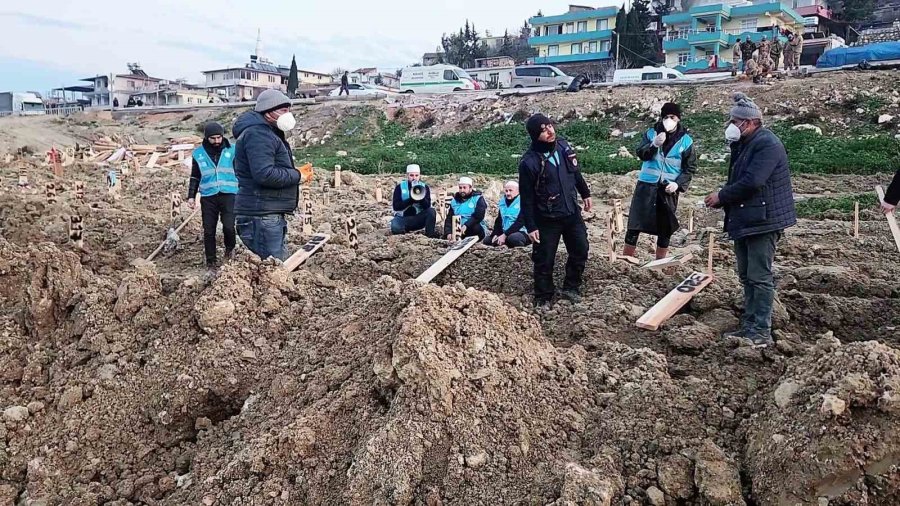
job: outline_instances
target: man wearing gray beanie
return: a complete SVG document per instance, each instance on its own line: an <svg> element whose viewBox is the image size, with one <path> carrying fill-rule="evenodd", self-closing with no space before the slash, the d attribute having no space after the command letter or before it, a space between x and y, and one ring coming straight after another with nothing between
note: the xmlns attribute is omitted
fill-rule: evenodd
<svg viewBox="0 0 900 506"><path fill-rule="evenodd" d="M290 110L290 99L279 90L269 89L259 95L255 108L240 115L234 123L233 134L236 139L235 154L235 174L240 185L235 201L235 218L237 231L244 245L263 259L271 256L282 260L286 260L285 238L287 231L286 216L294 212L299 200L299 185L301 177L295 166L291 149L285 134L295 127L296 121Z"/></svg>
<svg viewBox="0 0 900 506"><path fill-rule="evenodd" d="M725 208L725 230L733 240L738 274L744 293L744 309L739 330L725 333L725 337L737 337L749 340L753 346L764 347L773 344L771 330L775 288L772 267L777 244L785 229L797 224L789 166L785 148L779 138L762 124L762 113L756 104L743 93L736 93L724 137L731 143L731 156L728 180L725 186L705 198L706 206L713 208Z"/></svg>

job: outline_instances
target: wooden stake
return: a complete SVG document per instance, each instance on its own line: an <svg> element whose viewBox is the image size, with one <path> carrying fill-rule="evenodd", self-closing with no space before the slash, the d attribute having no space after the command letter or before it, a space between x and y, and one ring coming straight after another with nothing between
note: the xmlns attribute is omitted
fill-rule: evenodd
<svg viewBox="0 0 900 506"><path fill-rule="evenodd" d="M455 242L459 241L462 235L461 228L462 224L461 223L461 217L458 215L454 215L452 218L452 241Z"/></svg>
<svg viewBox="0 0 900 506"><path fill-rule="evenodd" d="M80 181L76 181L74 184L74 194L76 202L80 204L84 204L85 191L85 187L84 182Z"/></svg>
<svg viewBox="0 0 900 506"><path fill-rule="evenodd" d="M170 196L170 202L171 206L170 213L170 218L172 221L174 223L180 213L181 199L180 195L176 193L172 193Z"/></svg>
<svg viewBox="0 0 900 506"><path fill-rule="evenodd" d="M461 241L456 242L451 246L449 251L436 262L429 267L426 271L416 278L416 282L429 283L476 243L478 240L478 236L470 236Z"/></svg>
<svg viewBox="0 0 900 506"><path fill-rule="evenodd" d="M157 162L162 155L163 154L158 152L154 152L150 157L146 165L147 168L153 168L155 167Z"/></svg>
<svg viewBox="0 0 900 506"><path fill-rule="evenodd" d="M322 189L322 198L323 206L325 206L329 205L330 198L329 197L329 186L327 182L323 182Z"/></svg>
<svg viewBox="0 0 900 506"><path fill-rule="evenodd" d="M708 255L708 267L707 271L710 276L714 275L713 274L713 261L714 239L714 233L710 232L709 234Z"/></svg>
<svg viewBox="0 0 900 506"><path fill-rule="evenodd" d="M606 218L607 229L606 233L609 252L609 259L610 263L616 263L615 238L615 234L616 220L614 211L607 211Z"/></svg>
<svg viewBox="0 0 900 506"><path fill-rule="evenodd" d="M694 232L694 224L695 210L693 207L689 207L688 212L688 220L689 218L688 227L688 233L691 234Z"/></svg>
<svg viewBox="0 0 900 506"><path fill-rule="evenodd" d="M680 284L643 315L636 323L639 328L656 331L659 326L670 318L682 307L690 301L693 297L711 283L713 279L711 275L694 272Z"/></svg>
<svg viewBox="0 0 900 506"><path fill-rule="evenodd" d="M339 165L335 165L334 170L334 188L337 189L341 187L341 166Z"/></svg>
<svg viewBox="0 0 900 506"><path fill-rule="evenodd" d="M48 204L52 205L57 203L57 192L55 183L51 182L45 183L45 193Z"/></svg>
<svg viewBox="0 0 900 506"><path fill-rule="evenodd" d="M62 177L63 173L61 162L61 153L53 145L48 153L48 161L52 168L54 175L58 177Z"/></svg>
<svg viewBox="0 0 900 506"><path fill-rule="evenodd" d="M897 222L896 217L893 213L885 215L887 219L892 236L899 251L900 251L900 227ZM880 185L875 188L880 202L884 202L885 195L883 189Z"/></svg>
<svg viewBox="0 0 900 506"><path fill-rule="evenodd" d="M614 199L612 203L615 221L614 222L615 226L614 230L615 234L620 234L624 232L624 214L621 199Z"/></svg>
<svg viewBox="0 0 900 506"><path fill-rule="evenodd" d="M23 168L20 168L18 174L18 186L22 188L28 187L29 185L27 169Z"/></svg>
<svg viewBox="0 0 900 506"><path fill-rule="evenodd" d="M650 270L660 270L677 265L683 265L693 258L693 254L688 253L683 255L679 255L651 261L643 265L642 268Z"/></svg>
<svg viewBox="0 0 900 506"><path fill-rule="evenodd" d="M359 247L357 228L356 221L353 217L348 217L346 220L346 228L348 236L348 240L349 246L356 251Z"/></svg>
<svg viewBox="0 0 900 506"><path fill-rule="evenodd" d="M853 237L858 240L859 236L859 203L857 200L854 205L854 216L853 233Z"/></svg>
<svg viewBox="0 0 900 506"><path fill-rule="evenodd" d="M303 235L311 235L313 232L312 222L312 218L313 208L311 200L304 200L303 227Z"/></svg>
<svg viewBox="0 0 900 506"><path fill-rule="evenodd" d="M283 268L290 272L292 272L296 269L318 251L323 248L330 238L329 234L316 234L303 246L283 263Z"/></svg>
<svg viewBox="0 0 900 506"><path fill-rule="evenodd" d="M375 199L377 203L381 203L383 201L382 190L380 187L376 187L374 191L374 193Z"/></svg>
<svg viewBox="0 0 900 506"><path fill-rule="evenodd" d="M71 215L69 218L69 237L78 249L83 249L83 218L78 215Z"/></svg>

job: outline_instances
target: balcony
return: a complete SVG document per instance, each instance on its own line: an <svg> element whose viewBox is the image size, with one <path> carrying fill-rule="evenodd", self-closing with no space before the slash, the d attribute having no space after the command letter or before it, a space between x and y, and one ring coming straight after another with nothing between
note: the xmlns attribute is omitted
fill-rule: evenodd
<svg viewBox="0 0 900 506"><path fill-rule="evenodd" d="M544 45L551 45L581 42L595 40L611 39L612 35L612 30L600 30L566 34L557 34L533 37L529 38L529 45L533 46Z"/></svg>
<svg viewBox="0 0 900 506"><path fill-rule="evenodd" d="M767 36L771 39L773 35L772 31L757 32L756 30L750 31L738 29L732 29L728 30L711 31L701 30L684 30L676 32L671 32L667 34L663 42L663 50L667 52L686 51L693 47L701 47L718 45L729 47L734 45L739 36L743 41L748 37L755 42L759 43L763 36ZM782 42L787 41L783 37Z"/></svg>
<svg viewBox="0 0 900 506"><path fill-rule="evenodd" d="M607 59L611 58L610 54L606 51L601 52L585 53L574 55L563 55L539 57L534 57L534 64L540 64L573 63L577 62Z"/></svg>
<svg viewBox="0 0 900 506"><path fill-rule="evenodd" d="M571 12L560 15L550 16L533 17L529 19L529 23L533 26L537 26L551 24L560 24L570 22L583 21L593 19L615 18L618 12L618 7L603 8Z"/></svg>

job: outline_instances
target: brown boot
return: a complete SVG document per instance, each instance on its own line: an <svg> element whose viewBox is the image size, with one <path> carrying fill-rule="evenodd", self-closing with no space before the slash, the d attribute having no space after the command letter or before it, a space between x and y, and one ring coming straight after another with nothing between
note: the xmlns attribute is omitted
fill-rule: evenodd
<svg viewBox="0 0 900 506"><path fill-rule="evenodd" d="M629 256L634 257L636 252L636 246L632 246L627 244L625 244L623 250L623 255L625 256Z"/></svg>
<svg viewBox="0 0 900 506"><path fill-rule="evenodd" d="M663 248L657 247L655 255L656 259L663 259L667 257L668 252L668 248Z"/></svg>

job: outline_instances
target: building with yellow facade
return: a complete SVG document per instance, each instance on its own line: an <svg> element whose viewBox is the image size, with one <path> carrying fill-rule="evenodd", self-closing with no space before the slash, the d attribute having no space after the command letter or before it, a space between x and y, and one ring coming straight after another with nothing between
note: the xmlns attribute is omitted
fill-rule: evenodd
<svg viewBox="0 0 900 506"><path fill-rule="evenodd" d="M595 8L570 5L569 12L560 15L532 17L529 21L533 28L533 36L529 38L529 45L537 50L537 55L534 59L534 64L553 64L565 70L566 68L605 64L611 61L610 52L618 7Z"/></svg>

